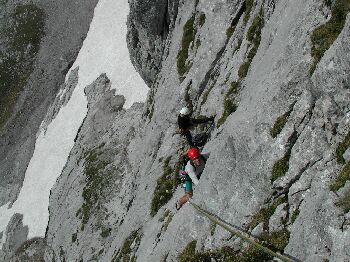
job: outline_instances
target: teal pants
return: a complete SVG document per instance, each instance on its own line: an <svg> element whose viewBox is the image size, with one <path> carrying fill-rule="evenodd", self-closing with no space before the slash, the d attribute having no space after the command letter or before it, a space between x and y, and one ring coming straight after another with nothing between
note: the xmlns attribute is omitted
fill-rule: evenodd
<svg viewBox="0 0 350 262"><path fill-rule="evenodd" d="M186 193L192 191L193 189L192 185L192 181L188 174L186 174L185 181L185 191Z"/></svg>

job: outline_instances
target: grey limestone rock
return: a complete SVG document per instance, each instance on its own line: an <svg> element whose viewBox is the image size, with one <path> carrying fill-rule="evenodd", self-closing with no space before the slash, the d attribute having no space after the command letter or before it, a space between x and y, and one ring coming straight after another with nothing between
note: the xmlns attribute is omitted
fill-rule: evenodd
<svg viewBox="0 0 350 262"><path fill-rule="evenodd" d="M23 226L22 219L23 219L23 215L19 214L14 214L11 219L7 227L6 232L6 241L3 246L4 251L7 253L14 253L21 245L27 238L28 232L28 228L27 226Z"/></svg>
<svg viewBox="0 0 350 262"><path fill-rule="evenodd" d="M178 10L179 0L144 0L140 1L136 0L129 0L130 9L130 13L128 17L128 30L127 41L132 63L140 74L149 87L151 86L161 69L163 56L166 43L170 31L174 28Z"/></svg>
<svg viewBox="0 0 350 262"><path fill-rule="evenodd" d="M348 149L347 149L343 155L343 158L347 161L349 161L350 159L350 148Z"/></svg>
<svg viewBox="0 0 350 262"><path fill-rule="evenodd" d="M264 231L263 227L263 223L259 223L252 231L251 233L253 236L257 236L261 235Z"/></svg>
<svg viewBox="0 0 350 262"><path fill-rule="evenodd" d="M314 29L329 20L330 8L324 1L303 0L283 1L252 1L252 6L245 6L243 0L227 1L153 1L131 0L130 5L128 43L132 61L148 85L152 85L146 103L137 103L127 110L123 108L124 98L113 94L107 75L102 75L85 89L88 102L88 113L80 129L65 167L51 192L50 201L50 218L46 238L45 259L61 261L113 261L133 259L137 261L176 261L189 242L196 241L196 250L220 250L224 245L243 250L246 245L221 227L213 228L210 221L201 215L188 203L176 212L174 203L183 193L183 189L175 184L162 192L158 192L165 175L176 177L180 158L188 147L176 130L176 120L179 109L186 105L192 107L194 116L215 115L215 126L203 151L211 153L198 185L194 187L193 201L224 220L253 234L268 234L284 232L284 243L278 250L303 261L349 261L349 213L337 204L349 189L349 181L335 193L329 188L344 166L336 162L335 150L350 130L349 85L350 14L348 15L343 30L321 59L312 75L309 70L312 61L310 36ZM193 27L187 50L186 73L179 75L178 61L184 35L184 25ZM163 199L169 193L171 198L155 210L154 199ZM74 86L74 73L66 88ZM279 128L275 136L271 130L276 124ZM52 106L63 103L63 99Z"/></svg>
<svg viewBox="0 0 350 262"><path fill-rule="evenodd" d="M286 209L288 207L286 203L279 205L276 209L274 213L271 217L269 221L269 232L275 232L283 229L284 227L283 222L287 219L288 213Z"/></svg>

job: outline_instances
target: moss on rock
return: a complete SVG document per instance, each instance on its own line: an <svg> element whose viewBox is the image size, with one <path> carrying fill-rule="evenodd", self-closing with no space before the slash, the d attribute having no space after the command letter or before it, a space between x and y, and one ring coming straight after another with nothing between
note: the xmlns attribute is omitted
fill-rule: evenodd
<svg viewBox="0 0 350 262"><path fill-rule="evenodd" d="M244 24L248 24L247 23L249 20L251 12L254 2L254 0L245 0L245 14L243 20Z"/></svg>
<svg viewBox="0 0 350 262"><path fill-rule="evenodd" d="M350 210L350 188L336 203L336 207L337 206L343 209L344 213L348 213Z"/></svg>
<svg viewBox="0 0 350 262"><path fill-rule="evenodd" d="M18 5L15 9L14 13L11 15L9 24L14 26L5 29L4 33L9 40L8 44L9 48L6 53L0 52L0 129L3 127L13 112L14 107L21 92L26 84L27 80L34 69L34 64L35 58L39 50L41 40L45 34L44 29L46 16L43 10L33 4L26 4L24 5Z"/></svg>
<svg viewBox="0 0 350 262"><path fill-rule="evenodd" d="M226 31L226 35L228 39L231 38L231 37L233 34L235 30L235 27L231 26L229 27L228 27Z"/></svg>
<svg viewBox="0 0 350 262"><path fill-rule="evenodd" d="M240 82L234 82L236 81L232 82L228 91L225 95L224 100L224 111L222 115L218 121L217 125L220 126L225 122L228 116L237 110L237 106L234 102L234 98L238 93L240 86Z"/></svg>
<svg viewBox="0 0 350 262"><path fill-rule="evenodd" d="M181 77L182 77L188 72L191 67L191 65L187 63L188 53L188 52L191 42L193 42L195 38L197 31L194 26L195 18L195 13L193 13L191 17L185 24L183 28L183 34L181 44L181 49L178 54L177 57L177 69L180 76Z"/></svg>
<svg viewBox="0 0 350 262"><path fill-rule="evenodd" d="M252 61L248 61L243 63L242 63L239 68L238 72L238 76L241 78L247 77L245 76L247 75L251 62Z"/></svg>
<svg viewBox="0 0 350 262"><path fill-rule="evenodd" d="M293 224L298 216L300 212L299 208L298 208L294 210L291 216L291 223Z"/></svg>
<svg viewBox="0 0 350 262"><path fill-rule="evenodd" d="M139 230L134 230L136 231L132 231L130 235L124 240L122 247L116 254L112 259L112 262L125 262L136 261L136 257L131 254L136 252L140 244L142 235L140 234Z"/></svg>
<svg viewBox="0 0 350 262"><path fill-rule="evenodd" d="M153 198L152 198L150 215L153 216L157 213L160 208L164 205L171 199L176 188L180 182L180 180L177 175L179 167L177 165L174 171L170 166L169 163L171 159L171 156L170 156L164 160L163 167L163 172L162 176L157 179L157 184L153 194Z"/></svg>
<svg viewBox="0 0 350 262"><path fill-rule="evenodd" d="M287 201L283 198L278 198L271 204L267 207L265 207L259 210L259 212L254 215L251 220L249 224L248 223L248 228L252 230L253 229L258 225L263 222L263 226L266 231L268 228L268 224L269 220L273 214L274 214L276 209L278 206Z"/></svg>
<svg viewBox="0 0 350 262"><path fill-rule="evenodd" d="M350 130L346 136L345 136L344 140L340 143L338 145L336 149L336 154L337 162L341 164L345 164L345 158L344 160L343 155L345 152L350 146Z"/></svg>
<svg viewBox="0 0 350 262"><path fill-rule="evenodd" d="M289 241L290 235L290 233L286 228L282 229L282 230L270 233L263 233L259 238L262 242L264 244L269 248L274 251L277 252L283 252Z"/></svg>
<svg viewBox="0 0 350 262"><path fill-rule="evenodd" d="M331 17L329 21L322 25L318 27L312 32L311 37L312 46L311 51L311 56L313 57L313 61L310 67L310 74L313 73L319 61L320 61L324 54L334 42L337 38L341 32L345 24L347 14L350 10L350 1L346 0L336 0L332 6ZM326 5L331 6L331 4L329 3Z"/></svg>
<svg viewBox="0 0 350 262"><path fill-rule="evenodd" d="M261 8L258 15L253 20L252 24L249 28L247 34L247 39L250 43L251 44L247 47L251 49L248 53L247 57L247 61L241 64L238 71L238 75L241 79L245 77L246 77L247 74L253 59L255 56L260 45L261 39L261 31L264 25L264 18L263 9Z"/></svg>
<svg viewBox="0 0 350 262"><path fill-rule="evenodd" d="M338 191L340 188L344 187L345 183L349 180L350 180L350 161L348 161L339 174L335 180L330 186L330 190L334 192Z"/></svg>
<svg viewBox="0 0 350 262"><path fill-rule="evenodd" d="M277 136L282 130L287 122L288 118L288 116L284 114L284 115L281 116L277 118L272 129L270 131L271 136L274 138L278 137Z"/></svg>
<svg viewBox="0 0 350 262"><path fill-rule="evenodd" d="M103 195L105 189L105 185L109 180L113 174L109 172L104 172L106 167L111 163L105 160L103 149L104 143L98 147L88 151L84 155L84 171L86 178L86 183L83 189L82 196L84 201L81 208L77 211L76 215L82 220L82 225L81 229L83 230L85 225L89 220L91 216L94 211L100 208L101 202L101 198Z"/></svg>
<svg viewBox="0 0 350 262"><path fill-rule="evenodd" d="M276 161L273 166L272 171L272 175L271 180L272 182L279 178L280 177L284 176L287 171L288 171L289 167L289 156L284 156L284 157Z"/></svg>
<svg viewBox="0 0 350 262"><path fill-rule="evenodd" d="M236 250L229 246L225 246L211 250L196 251L196 245L197 241L195 240L188 243L178 257L178 262L185 262L189 261L194 262L209 262L214 261L237 262L264 262L270 261L274 258L272 256L254 246L250 245L245 248L241 250ZM289 239L289 233L285 228L283 230L269 234L265 234L259 237L258 242L267 246L271 249L278 252L282 252L288 243Z"/></svg>

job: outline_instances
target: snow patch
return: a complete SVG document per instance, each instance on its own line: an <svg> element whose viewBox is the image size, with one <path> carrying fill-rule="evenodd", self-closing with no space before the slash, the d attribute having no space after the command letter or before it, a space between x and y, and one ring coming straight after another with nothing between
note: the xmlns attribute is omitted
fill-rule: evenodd
<svg viewBox="0 0 350 262"><path fill-rule="evenodd" d="M70 70L72 70L79 66L79 81L84 86L88 85L103 73L106 73L116 94L125 96L126 101L124 107L129 108L135 102L142 102L146 100L148 88L131 63L126 43L127 26L126 25L127 14L129 13L128 0L117 1L109 0L100 0L95 10L94 17L87 38L84 43L83 47L80 51L77 59ZM67 81L69 75L69 71L66 77Z"/></svg>
<svg viewBox="0 0 350 262"><path fill-rule="evenodd" d="M26 172L24 182L17 199L9 209L7 204L0 207L0 232L4 232L0 243L0 249L6 237L5 230L13 214L18 213L23 214L23 224L29 227L28 238L39 236L44 237L49 217L48 211L50 190L61 173L74 143L74 139L81 124L87 113L87 100L84 94L84 88L105 72L110 79L116 94L123 95L126 100L124 107L128 108L135 102L142 102L146 100L148 88L135 70L131 63L126 43L126 36L127 32L126 21L129 10L128 1L100 0L94 11L94 16L89 31L76 60L66 77L67 80L71 70L79 66L79 78L78 83L68 103L61 108L55 119L50 123L45 132L41 129L35 145L35 150ZM66 91L62 90L58 95L62 95Z"/></svg>

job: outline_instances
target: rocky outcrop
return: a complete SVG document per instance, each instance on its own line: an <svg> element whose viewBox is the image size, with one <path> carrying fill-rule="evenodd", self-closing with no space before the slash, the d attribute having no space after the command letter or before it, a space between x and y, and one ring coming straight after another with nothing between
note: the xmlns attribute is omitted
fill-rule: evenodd
<svg viewBox="0 0 350 262"><path fill-rule="evenodd" d="M60 254L61 259L86 260L101 257L108 244L116 235L118 227L123 224L125 214L131 206L134 196L136 176L131 175L135 172L131 166L128 148L139 127L139 123L142 110L142 104L136 104L126 111L122 108L125 101L123 96L114 96L114 91L110 89L111 84L106 75L101 75L95 82L84 89L88 100L88 113L82 125L76 138L76 143L71 152L68 162L51 194L50 217L47 234L48 245L53 246L54 254ZM64 208L69 212L59 212Z"/></svg>
<svg viewBox="0 0 350 262"><path fill-rule="evenodd" d="M130 9L130 13L128 17L128 34L127 41L132 63L140 74L148 86L150 87L154 81L162 66L162 60L164 56L164 50L166 46L166 41L171 39L167 37L173 28L174 28L178 10L178 4L179 0L172 0L142 1L133 0L129 1Z"/></svg>

